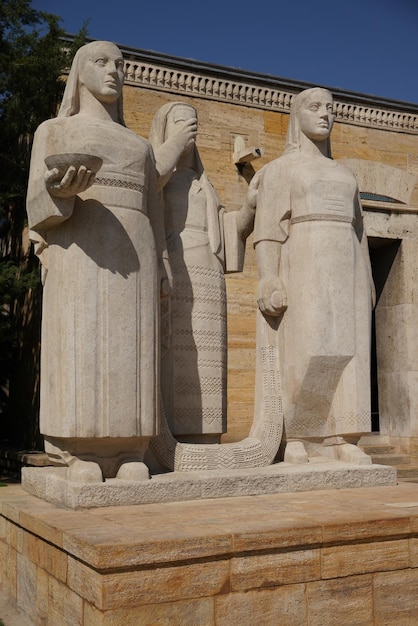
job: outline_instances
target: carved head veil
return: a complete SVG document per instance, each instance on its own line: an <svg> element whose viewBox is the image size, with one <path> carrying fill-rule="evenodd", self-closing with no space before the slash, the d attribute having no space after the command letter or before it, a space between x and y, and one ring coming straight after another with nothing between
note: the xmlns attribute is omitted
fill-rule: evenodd
<svg viewBox="0 0 418 626"><path fill-rule="evenodd" d="M58 117L69 117L79 113L80 107L80 101L79 78L80 71L84 63L98 50L103 48L103 46L110 46L119 51L120 57L122 55L116 45L111 42L103 41L94 41L82 46L76 53L73 60L66 85L63 96L62 102L58 113ZM119 124L125 126L123 115L123 96L121 94L118 100L117 114L117 120Z"/></svg>
<svg viewBox="0 0 418 626"><path fill-rule="evenodd" d="M296 151L300 151L301 147L301 131L299 117L299 113L302 106L316 94L321 95L325 95L332 99L332 94L326 89L316 87L304 90L292 98L289 123L284 154ZM326 155L328 158L332 158L331 153L331 146L330 137L328 137Z"/></svg>
<svg viewBox="0 0 418 626"><path fill-rule="evenodd" d="M216 255L223 261L223 249L222 232L220 228L218 213L221 207L221 202L215 190L206 175L196 144L193 145L193 156L191 166L198 176L206 195L207 203L208 234L212 252ZM186 107L192 109L197 114L196 110L192 105L182 102L171 102L162 106L154 116L150 131L149 140L155 152L167 140L166 131L168 117L175 107Z"/></svg>
<svg viewBox="0 0 418 626"><path fill-rule="evenodd" d="M197 115L196 109L193 106L186 103L176 101L165 104L157 111L153 119L149 136L149 140L154 150L160 147L168 138L166 134L167 121L170 113L177 107L188 108L192 110ZM192 168L198 173L199 177L204 173L204 168L196 145L194 143L193 150Z"/></svg>

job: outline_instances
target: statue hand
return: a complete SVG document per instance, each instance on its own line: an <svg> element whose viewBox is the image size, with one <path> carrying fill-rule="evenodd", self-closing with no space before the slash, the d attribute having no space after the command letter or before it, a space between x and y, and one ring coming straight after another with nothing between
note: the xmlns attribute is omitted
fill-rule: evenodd
<svg viewBox="0 0 418 626"><path fill-rule="evenodd" d="M51 195L60 198L70 198L86 190L93 184L95 177L95 173L83 166L79 166L78 172L74 166L70 166L60 181L60 174L58 169L56 168L47 171L45 178L46 187Z"/></svg>
<svg viewBox="0 0 418 626"><path fill-rule="evenodd" d="M164 298L168 297L171 293L171 287L169 279L167 277L163 277L161 280L160 293L160 298Z"/></svg>
<svg viewBox="0 0 418 626"><path fill-rule="evenodd" d="M257 299L260 310L264 314L277 317L287 309L287 300L285 290L279 278L277 277L267 277L260 280L258 287L258 294Z"/></svg>
<svg viewBox="0 0 418 626"><path fill-rule="evenodd" d="M178 131L172 136L172 141L177 144L180 149L181 147L181 152L192 145L195 142L197 134L197 118L186 120L179 125Z"/></svg>
<svg viewBox="0 0 418 626"><path fill-rule="evenodd" d="M246 204L254 211L256 210L257 198L260 183L261 179L262 169L255 173L253 177L250 182L247 193Z"/></svg>

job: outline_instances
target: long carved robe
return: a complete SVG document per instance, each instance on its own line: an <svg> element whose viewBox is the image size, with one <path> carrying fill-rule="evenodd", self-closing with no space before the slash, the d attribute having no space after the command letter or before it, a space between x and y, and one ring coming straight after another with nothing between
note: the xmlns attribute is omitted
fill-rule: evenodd
<svg viewBox="0 0 418 626"><path fill-rule="evenodd" d="M372 290L370 267L356 180L348 169L328 158L307 159L295 152L278 159L267 166L260 188L257 206L254 238L255 244L264 240L276 241L281 247L279 274L286 291L288 307L281 320L258 315L259 332L266 325L277 330L273 334L280 361L279 369L281 393L280 404L283 410L287 437L306 437L321 438L329 436L370 431L370 346ZM263 397L263 379L258 375L258 399Z"/></svg>
<svg viewBox="0 0 418 626"><path fill-rule="evenodd" d="M173 278L171 321L171 347L163 362L165 407L173 434L220 434L226 430L226 291L224 271L223 218L225 212L217 201L217 196L204 175L200 177L193 169L181 169L175 171L164 189L167 246Z"/></svg>
<svg viewBox="0 0 418 626"><path fill-rule="evenodd" d="M159 293L157 237L161 227L155 197L155 175L152 153L147 142L117 123L96 121L78 115L48 121L40 126L35 136L27 202L30 228L41 234L48 244L48 267L43 296L40 431L51 437L80 438L154 436L157 432L157 415L159 388ZM68 199L52 199L45 187L45 155L64 152L84 152L102 157L103 164L92 187L78 196Z"/></svg>

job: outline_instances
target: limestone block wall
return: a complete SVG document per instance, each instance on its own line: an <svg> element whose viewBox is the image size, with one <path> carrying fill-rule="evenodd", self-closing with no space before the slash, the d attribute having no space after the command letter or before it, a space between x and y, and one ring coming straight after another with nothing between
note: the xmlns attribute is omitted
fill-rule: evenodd
<svg viewBox="0 0 418 626"><path fill-rule="evenodd" d="M360 191L374 196L364 201L366 229L372 246L381 248L374 271L382 283L376 314L378 353L379 407L381 418L381 432L402 437L418 436L418 346L416 301L414 279L417 268L416 250L418 241L418 107L337 90L334 94L336 117L332 138L333 158L345 160L357 175ZM199 128L197 142L205 169L227 210L239 209L244 199L252 173L281 154L284 148L292 94L312 85L278 79L129 49L125 51L127 79L124 94L125 120L129 128L147 138L155 112L168 101L183 101L195 106L198 112ZM251 236L247 242L244 272L227 276L228 309L228 431L222 441L231 441L243 438L248 434L253 415L255 348L255 323L257 274ZM243 137L247 145L261 148L264 154L240 171L233 161L234 140L237 135ZM393 262L391 244L399 246L399 257Z"/></svg>
<svg viewBox="0 0 418 626"><path fill-rule="evenodd" d="M202 501L199 506L190 502L111 507L77 511L66 510L24 493L20 486L8 486L0 502L0 592L36 626L128 626L164 624L196 624L208 626L252 625L275 626L320 626L336 624L340 626L412 626L417 624L418 600L418 531L417 485L405 483L395 487L314 491L297 494L274 494Z"/></svg>

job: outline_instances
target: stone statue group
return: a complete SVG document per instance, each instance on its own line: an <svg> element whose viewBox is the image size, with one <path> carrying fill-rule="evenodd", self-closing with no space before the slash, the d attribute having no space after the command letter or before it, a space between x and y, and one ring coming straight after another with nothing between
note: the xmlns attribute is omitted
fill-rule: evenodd
<svg viewBox="0 0 418 626"><path fill-rule="evenodd" d="M58 116L40 125L34 139L27 203L30 230L42 264L43 296L40 427L51 462L67 466L67 480L94 483L112 477L136 481L148 479L147 455L153 454L166 469L183 471L260 466L274 463L281 443L286 463L305 463L314 455L365 465L371 461L356 445L362 433L370 432L370 331L374 289L357 185L354 175L331 157L330 136L334 119L332 96L325 88L307 89L293 98L285 153L262 168L251 181L245 203L239 211L226 211L207 177L196 146L197 114L193 106L176 101L165 105L155 115L148 142L125 127L122 98L125 65L120 51L113 43L96 41L83 46L75 55ZM253 232L259 276L256 351L256 387L253 425L247 439L233 444L219 444L219 437L226 429L226 305L225 272L242 271L245 240Z"/></svg>

